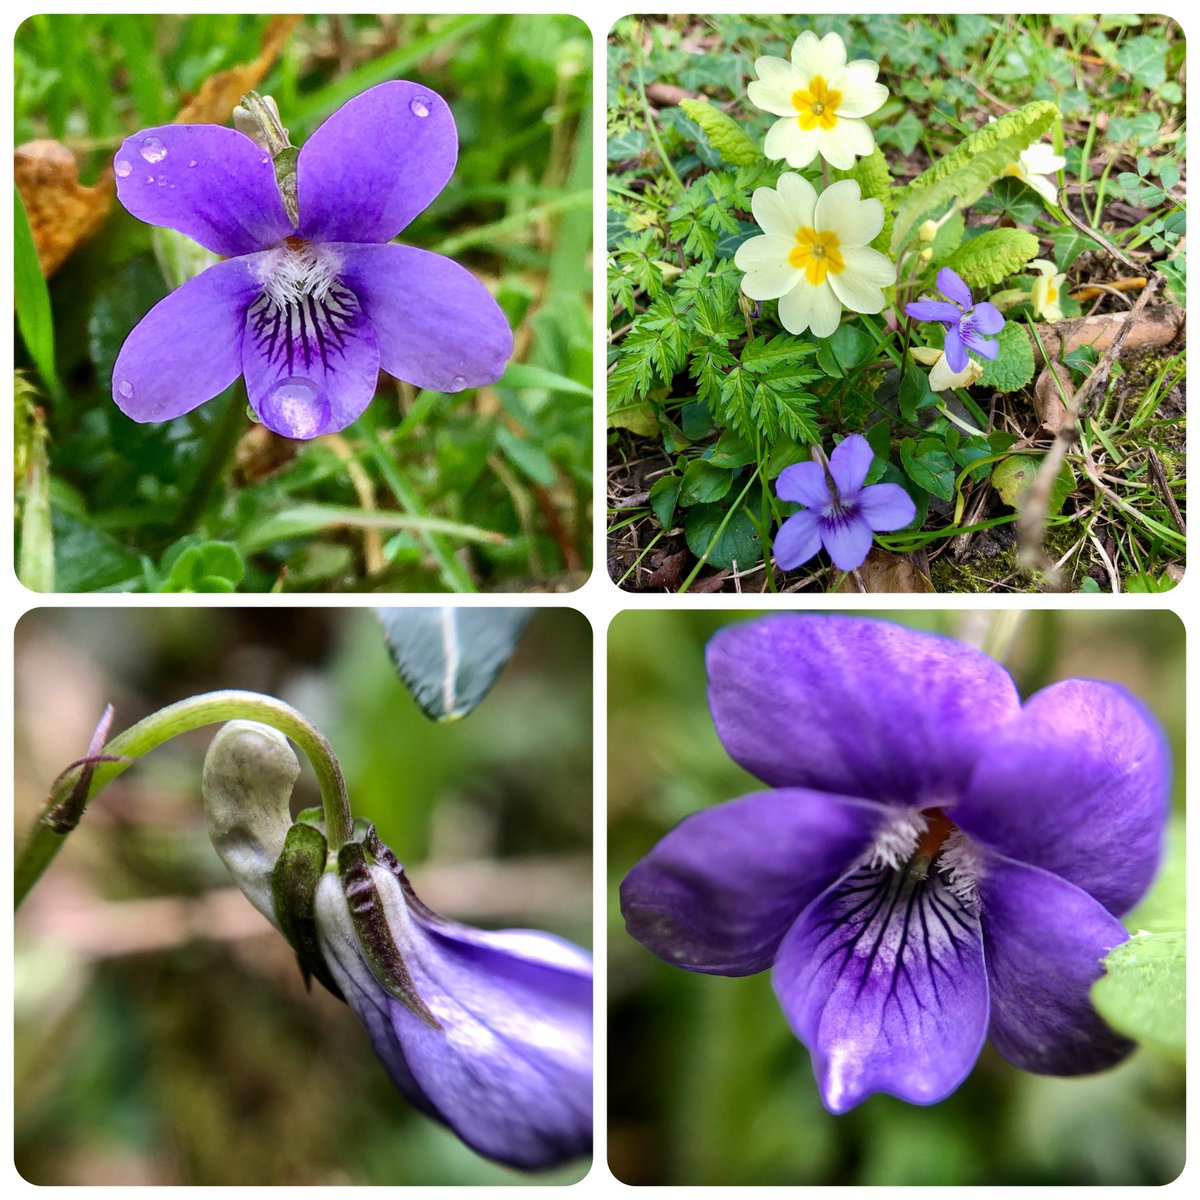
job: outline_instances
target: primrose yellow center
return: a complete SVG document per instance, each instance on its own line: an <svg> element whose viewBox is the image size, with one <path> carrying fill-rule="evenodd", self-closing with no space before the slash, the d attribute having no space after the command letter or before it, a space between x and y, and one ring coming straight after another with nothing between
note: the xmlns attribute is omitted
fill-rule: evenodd
<svg viewBox="0 0 1200 1200"><path fill-rule="evenodd" d="M1047 285L1047 294L1046 299L1047 303L1055 303L1058 293L1052 282Z"/></svg>
<svg viewBox="0 0 1200 1200"><path fill-rule="evenodd" d="M809 227L801 227L796 232L796 245L789 251L788 262L793 268L804 271L809 285L818 286L824 282L828 273L838 274L844 270L844 260L840 251L840 242L835 232L819 232Z"/></svg>
<svg viewBox="0 0 1200 1200"><path fill-rule="evenodd" d="M826 130L834 128L838 120L836 111L842 101L842 92L829 88L825 80L820 76L813 76L806 89L797 89L792 96L792 102L797 112L797 118L800 128L806 131L819 127Z"/></svg>

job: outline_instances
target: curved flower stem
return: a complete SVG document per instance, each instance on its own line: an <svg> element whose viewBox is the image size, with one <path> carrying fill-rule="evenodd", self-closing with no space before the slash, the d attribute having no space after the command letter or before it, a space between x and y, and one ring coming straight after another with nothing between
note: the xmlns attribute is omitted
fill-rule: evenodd
<svg viewBox="0 0 1200 1200"><path fill-rule="evenodd" d="M327 842L333 853L351 837L352 819L347 792L340 767L327 739L296 709L270 696L247 691L227 690L199 695L170 705L147 717L67 769L55 781L45 807L18 854L14 866L14 894L17 908L40 878L82 816L89 801L144 754L175 736L209 724L236 719L255 720L270 726L292 739L312 764L321 790Z"/></svg>

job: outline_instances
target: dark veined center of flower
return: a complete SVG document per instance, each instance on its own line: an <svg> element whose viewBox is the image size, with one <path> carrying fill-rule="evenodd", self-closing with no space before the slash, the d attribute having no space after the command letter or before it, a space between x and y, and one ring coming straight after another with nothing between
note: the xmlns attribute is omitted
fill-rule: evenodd
<svg viewBox="0 0 1200 1200"><path fill-rule="evenodd" d="M340 260L328 250L299 237L289 235L267 257L262 292L247 311L247 332L259 354L278 378L260 404L262 417L271 427L294 431L293 436L310 437L323 426L328 416L328 400L320 383L341 366L362 311L357 298L336 276Z"/></svg>
<svg viewBox="0 0 1200 1200"><path fill-rule="evenodd" d="M928 878L930 871L936 867L938 858L944 846L957 827L940 808L932 808L922 811L927 827L920 833L914 852L908 862L906 870L911 877L922 880Z"/></svg>

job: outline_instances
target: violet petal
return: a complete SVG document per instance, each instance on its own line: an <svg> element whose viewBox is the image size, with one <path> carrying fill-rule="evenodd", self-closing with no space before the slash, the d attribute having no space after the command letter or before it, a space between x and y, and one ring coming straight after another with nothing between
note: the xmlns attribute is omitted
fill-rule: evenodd
<svg viewBox="0 0 1200 1200"><path fill-rule="evenodd" d="M512 332L506 317L485 286L467 270L444 256L402 245L368 246L343 245L335 248L344 255L340 276L359 298L376 334L382 368L393 376L420 387L449 393L493 383L502 375L513 350Z"/></svg>
<svg viewBox="0 0 1200 1200"><path fill-rule="evenodd" d="M1125 1058L1134 1044L1110 1029L1089 1002L1091 984L1103 974L1102 960L1109 951L1129 938L1121 924L1083 890L1045 870L990 854L980 887L988 972L992 1000L990 1037L997 1048L1012 1064L1029 1071L1069 1076L1101 1070Z"/></svg>
<svg viewBox="0 0 1200 1200"><path fill-rule="evenodd" d="M719 736L733 759L771 786L803 787L900 806L931 807L962 793L979 758L999 730L1019 713L1019 697L1008 673L991 658L959 642L883 622L827 615L782 614L722 628L709 642L707 653L710 704Z"/></svg>
<svg viewBox="0 0 1200 1200"><path fill-rule="evenodd" d="M973 301L970 289L958 274L949 268L943 267L938 271L936 279L938 290L949 299L965 309L971 308Z"/></svg>
<svg viewBox="0 0 1200 1200"><path fill-rule="evenodd" d="M190 411L230 386L242 372L242 334L247 307L260 291L253 255L214 264L157 303L128 335L114 364L112 383L114 401L126 415L139 422L165 421Z"/></svg>
<svg viewBox="0 0 1200 1200"><path fill-rule="evenodd" d="M830 517L822 520L820 527L821 540L835 566L842 571L856 570L865 560L873 543L873 533L867 521L856 513L848 513L839 517Z"/></svg>
<svg viewBox="0 0 1200 1200"><path fill-rule="evenodd" d="M288 438L307 439L341 430L353 422L369 404L376 391L380 358L374 330L357 305L356 297L337 287L326 301L302 300L291 309L275 309L264 299L251 306L247 316L243 357L247 394L252 407L267 428Z"/></svg>
<svg viewBox="0 0 1200 1200"><path fill-rule="evenodd" d="M981 302L973 306L972 326L980 333L987 335L995 335L999 333L1005 324L1005 319L1000 311L993 304L986 302Z"/></svg>
<svg viewBox="0 0 1200 1200"><path fill-rule="evenodd" d="M1087 680L1066 680L1038 692L1026 704L1019 718L995 730L960 803L950 811L951 818L974 838L1014 858L1044 868L1082 888L1114 914L1126 913L1146 891L1157 870L1167 809L1169 757L1158 726L1138 701L1117 685Z"/></svg>
<svg viewBox="0 0 1200 1200"><path fill-rule="evenodd" d="M885 532L900 529L911 523L916 514L915 504L908 492L898 483L876 483L863 488L856 499L856 511L868 524L872 530Z"/></svg>
<svg viewBox="0 0 1200 1200"><path fill-rule="evenodd" d="M621 886L621 907L629 933L666 962L697 972L733 976L751 975L770 966L780 940L806 906L862 854L889 814L882 806L801 789L781 789L749 795L688 816L631 869Z"/></svg>
<svg viewBox="0 0 1200 1200"><path fill-rule="evenodd" d="M801 504L811 508L822 508L830 502L828 483L823 467L814 461L803 461L787 467L778 475L775 486L777 495L781 500Z"/></svg>
<svg viewBox="0 0 1200 1200"><path fill-rule="evenodd" d="M956 373L965 369L969 360L968 354L960 336L959 327L955 325L946 329L944 341L944 350L946 361L951 370Z"/></svg>
<svg viewBox="0 0 1200 1200"><path fill-rule="evenodd" d="M300 149L297 164L297 186L301 236L323 242L334 241L388 243L439 195L454 170L458 149L456 126L446 101L426 87L407 81L391 81L371 88L348 101L317 128Z"/></svg>
<svg viewBox="0 0 1200 1200"><path fill-rule="evenodd" d="M397 878L380 866L370 868L390 927L418 994L440 1023L436 1029L382 991L360 956L341 886L331 874L324 877L317 892L317 920L322 949L334 977L367 1028L374 1046L397 1086L419 1107L441 1120L478 1153L523 1169L545 1168L588 1153L591 1145L592 1043L592 975L588 958L559 939L529 931L504 931L494 936L433 917L421 906L410 910Z"/></svg>
<svg viewBox="0 0 1200 1200"><path fill-rule="evenodd" d="M144 129L124 141L113 159L118 199L133 216L149 224L175 229L218 255L232 257L262 250L294 232L285 211L270 157L242 133L222 126L174 124Z"/></svg>
<svg viewBox="0 0 1200 1200"><path fill-rule="evenodd" d="M859 434L851 434L844 438L831 452L829 460L829 471L835 483L840 499L850 502L862 487L874 459L874 452L866 438Z"/></svg>
<svg viewBox="0 0 1200 1200"><path fill-rule="evenodd" d="M963 314L958 306L943 301L931 300L918 300L905 305L905 314L919 321L935 321L956 324Z"/></svg>
<svg viewBox="0 0 1200 1200"><path fill-rule="evenodd" d="M780 569L790 571L810 560L821 548L821 520L816 510L808 509L793 514L782 523L773 540L772 549L776 562Z"/></svg>
<svg viewBox="0 0 1200 1200"><path fill-rule="evenodd" d="M973 351L981 357L990 360L995 360L998 355L998 342L993 338L985 338L974 328L960 326L959 335L964 348Z"/></svg>
<svg viewBox="0 0 1200 1200"><path fill-rule="evenodd" d="M887 1092L915 1104L932 1104L946 1097L965 1079L982 1048L988 1025L988 990L979 920L971 905L957 897L936 874L922 881L895 869L865 867L842 879L810 904L780 945L773 981L778 998L796 1035L810 1050L822 1100L832 1113L845 1112L875 1092Z"/></svg>

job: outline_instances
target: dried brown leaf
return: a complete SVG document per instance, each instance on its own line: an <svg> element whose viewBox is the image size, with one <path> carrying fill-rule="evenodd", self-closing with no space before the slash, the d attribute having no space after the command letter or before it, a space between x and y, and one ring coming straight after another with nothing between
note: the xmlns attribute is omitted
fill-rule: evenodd
<svg viewBox="0 0 1200 1200"><path fill-rule="evenodd" d="M867 592L916 593L927 593L936 591L931 580L906 557L890 553L878 547L872 547L865 562L858 569L857 574ZM847 575L838 589L839 592L857 593L861 590L852 575Z"/></svg>
<svg viewBox="0 0 1200 1200"><path fill-rule="evenodd" d="M301 15L277 15L265 26L259 55L255 60L216 73L205 80L193 97L184 104L176 118L178 123L223 123L229 120L234 108L245 93L255 88L268 73L291 32L302 19Z"/></svg>
<svg viewBox="0 0 1200 1200"><path fill-rule="evenodd" d="M1052 363L1043 367L1036 381L1034 393L1034 406L1041 428L1052 434L1057 434L1062 427L1066 416L1066 403L1070 401L1074 391L1068 369L1060 364Z"/></svg>
<svg viewBox="0 0 1200 1200"><path fill-rule="evenodd" d="M39 139L17 147L14 154L14 181L26 210L43 274L48 278L79 244L102 224L111 206L114 193L111 169L106 170L93 188L79 184L77 164L71 150L55 140Z"/></svg>

